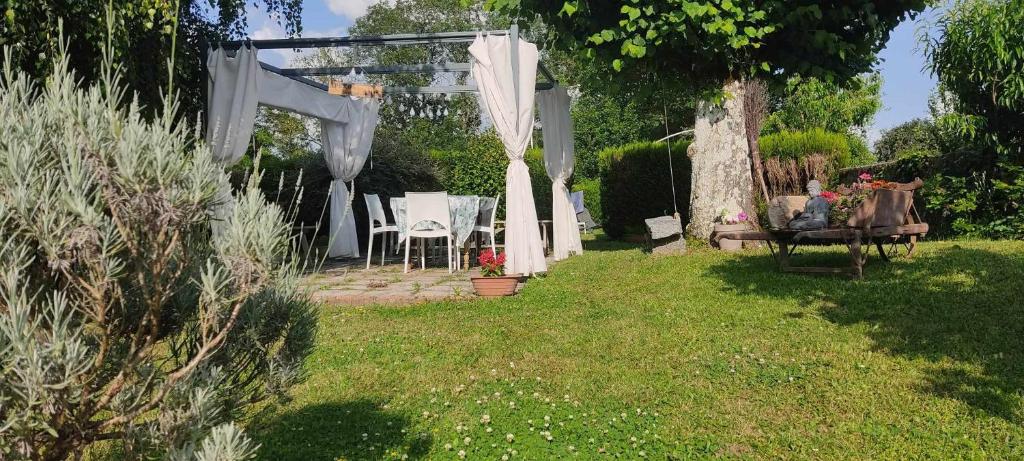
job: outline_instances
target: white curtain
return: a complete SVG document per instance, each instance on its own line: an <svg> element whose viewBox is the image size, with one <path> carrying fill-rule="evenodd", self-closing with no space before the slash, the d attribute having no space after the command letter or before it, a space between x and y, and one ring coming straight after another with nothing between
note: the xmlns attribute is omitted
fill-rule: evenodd
<svg viewBox="0 0 1024 461"><path fill-rule="evenodd" d="M259 91L259 103L268 106L316 118L342 123L348 122L349 102L347 97L330 94L326 91L267 70L260 68Z"/></svg>
<svg viewBox="0 0 1024 461"><path fill-rule="evenodd" d="M506 272L527 275L546 271L546 266L528 168L524 161L524 156L531 139L534 122L534 98L538 52L535 45L521 40L513 45L509 36L491 36L483 37L478 35L469 48L472 58L472 76L478 86L481 100L503 144L510 162L506 174L506 225L505 234ZM514 67L512 61L512 46L518 51L518 66Z"/></svg>
<svg viewBox="0 0 1024 461"><path fill-rule="evenodd" d="M351 211L350 191L345 183L351 183L360 172L369 154L379 115L379 101L375 99L359 99L345 97L349 107L346 113L347 123L340 123L328 120L321 120L321 137L326 163L334 179L330 199L331 219L329 257L360 257L354 217Z"/></svg>
<svg viewBox="0 0 1024 461"><path fill-rule="evenodd" d="M377 121L378 102L354 101L350 98L332 95L321 89L263 69L258 59L258 49L244 46L238 50L210 49L207 57L208 79L208 121L206 137L215 161L224 166L233 165L244 155L253 131L258 104L265 105L321 119L323 124L333 126L323 129L324 133L334 133L333 150L343 154L328 154L328 142L323 142L333 176L350 182L362 167L363 160L347 160L349 156L366 158ZM222 223L231 215L234 203L229 184L224 183L218 193L218 199L210 211L214 218L213 231L218 235L223 228ZM346 221L351 223L331 247L331 255L358 255L354 221L349 211ZM340 222L345 213L348 192L342 181L335 181L332 197L332 223ZM350 138L346 132L354 130L347 125L353 113L363 117L357 124L354 148L348 146ZM364 126L369 126L368 140L363 139ZM363 116L372 104L372 118ZM332 158L339 159L332 166Z"/></svg>
<svg viewBox="0 0 1024 461"><path fill-rule="evenodd" d="M329 94L323 90L281 75L262 69L258 59L258 49L243 46L238 51L227 51L222 48L209 50L207 62L208 72L208 122L206 138L213 151L214 159L222 165L229 166L237 162L245 152L252 133L259 104L290 111L300 114L341 123L347 123L351 103L348 98Z"/></svg>
<svg viewBox="0 0 1024 461"><path fill-rule="evenodd" d="M237 162L245 152L253 130L259 98L258 81L259 63L257 57L257 50L242 46L232 58L223 48L210 50L207 58L208 76L208 99L207 103L208 119L206 139L213 153L214 160L221 165L229 166Z"/></svg>
<svg viewBox="0 0 1024 461"><path fill-rule="evenodd" d="M582 247L576 214L570 199L570 193L565 182L572 175L574 168L574 152L573 129L570 113L570 99L565 88L556 85L553 89L537 92L539 110L543 134L544 157L546 170L552 181L553 246L555 260L563 260L574 254L582 254Z"/></svg>

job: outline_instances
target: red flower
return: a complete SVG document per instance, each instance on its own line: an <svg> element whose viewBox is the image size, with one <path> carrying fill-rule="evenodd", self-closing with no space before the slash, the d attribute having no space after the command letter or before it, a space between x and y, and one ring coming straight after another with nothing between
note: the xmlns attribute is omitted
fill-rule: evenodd
<svg viewBox="0 0 1024 461"><path fill-rule="evenodd" d="M823 198L829 203L833 203L837 200L838 196L835 192L827 191L822 191L820 195Z"/></svg>
<svg viewBox="0 0 1024 461"><path fill-rule="evenodd" d="M494 253L491 249L488 249L481 251L478 260L481 266L481 272L485 277L494 276L500 276L504 274L504 266L506 259L506 255L504 252L498 253L496 257Z"/></svg>

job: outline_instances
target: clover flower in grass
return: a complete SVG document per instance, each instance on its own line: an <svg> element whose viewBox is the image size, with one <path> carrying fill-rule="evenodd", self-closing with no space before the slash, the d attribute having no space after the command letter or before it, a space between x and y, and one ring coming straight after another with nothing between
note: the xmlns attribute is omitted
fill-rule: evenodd
<svg viewBox="0 0 1024 461"><path fill-rule="evenodd" d="M447 443L444 445L444 449L447 451L449 451L453 449L453 447L451 443Z"/></svg>
<svg viewBox="0 0 1024 461"><path fill-rule="evenodd" d="M463 441L465 445L469 445L470 444L472 440L471 438L467 436L467 437L464 438Z"/></svg>
<svg viewBox="0 0 1024 461"><path fill-rule="evenodd" d="M458 452L458 456L460 459L464 459L466 456L466 452L465 450L461 450Z"/></svg>
<svg viewBox="0 0 1024 461"><path fill-rule="evenodd" d="M507 433L505 438L508 443L513 443L514 439L514 435L511 433Z"/></svg>
<svg viewBox="0 0 1024 461"><path fill-rule="evenodd" d="M480 420L481 424L489 424L491 421L491 417L487 414L483 414L485 415L482 415Z"/></svg>

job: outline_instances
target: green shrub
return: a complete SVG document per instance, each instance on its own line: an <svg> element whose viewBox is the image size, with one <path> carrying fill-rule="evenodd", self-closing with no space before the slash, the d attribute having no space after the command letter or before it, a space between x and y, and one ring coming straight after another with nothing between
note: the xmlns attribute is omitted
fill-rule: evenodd
<svg viewBox="0 0 1024 461"><path fill-rule="evenodd" d="M876 157L882 161L895 160L918 151L931 150L936 152L939 148L939 130L931 120L921 118L917 118L882 131L880 138L873 144Z"/></svg>
<svg viewBox="0 0 1024 461"><path fill-rule="evenodd" d="M602 224L607 235L613 238L620 238L627 234L645 233L644 219L674 214L668 152L665 143L645 142L605 149L600 154ZM688 221L688 209L690 186L690 163L686 151L690 141L673 142L672 149L672 162L674 170L677 201L684 226Z"/></svg>
<svg viewBox="0 0 1024 461"><path fill-rule="evenodd" d="M1024 168L1007 163L998 164L996 169L989 170L979 166L985 157L966 141L959 150L943 153L928 149L902 151L898 159L884 166L877 174L886 179L905 182L918 178L925 179L925 186L915 194L917 209L924 221L930 224L930 235L940 237L1008 238L1019 239L1024 238L1024 181Z"/></svg>
<svg viewBox="0 0 1024 461"><path fill-rule="evenodd" d="M489 132L472 139L464 150L435 150L430 153L439 187L454 195L502 196L498 216L504 216L506 201L506 173L509 162L501 142L493 132ZM535 202L539 219L551 219L551 182L545 171L542 148L534 148L527 151L525 159L530 171L531 180Z"/></svg>
<svg viewBox="0 0 1024 461"><path fill-rule="evenodd" d="M525 160L529 168L533 193L538 219L543 220L552 220L552 183L550 178L547 174L543 157L543 150L540 148L531 148L526 152ZM571 183L566 186L571 187Z"/></svg>
<svg viewBox="0 0 1024 461"><path fill-rule="evenodd" d="M372 149L372 155L356 179L356 194L352 203L361 245L365 245L367 237L367 214L363 193L378 194L388 211L390 198L400 196L410 191L444 190L453 195L503 196L498 216L503 216L505 207L505 178L508 162L502 143L491 131L468 140L464 148L424 151L400 135L377 132ZM316 225L319 221L322 231L328 228L330 213L324 211L329 195L332 179L321 152L311 152L286 158L265 154L261 157L260 168L265 172L260 187L268 198L289 210L301 186L301 203L296 206L295 224ZM546 173L541 148L527 150L526 161L529 168L535 201L539 219L551 219L551 182ZM246 157L232 169L234 184L242 184L253 167L252 158Z"/></svg>
<svg viewBox="0 0 1024 461"><path fill-rule="evenodd" d="M763 158L795 159L799 161L812 154L821 154L831 161L833 168L841 168L852 166L852 155L850 143L846 134L829 132L819 128L815 128L805 131L786 131L770 134L760 137L759 147Z"/></svg>
<svg viewBox="0 0 1024 461"><path fill-rule="evenodd" d="M208 147L177 121L170 104L150 122L126 98L123 85L104 70L103 82L79 89L62 56L44 87L34 87L26 76L9 69L0 84L0 210L0 403L0 459L82 459L92 447L100 446L118 452L117 459L248 459L256 447L229 421L247 416L265 403L286 397L288 389L303 378L302 368L315 336L316 314L305 290L298 286L302 268L294 256L284 210L267 202L254 180L235 192L231 209L222 208L227 178ZM210 210L219 209L224 220L214 221Z"/></svg>
<svg viewBox="0 0 1024 461"><path fill-rule="evenodd" d="M848 166L869 165L877 162L879 160L869 148L865 139L859 135L853 134L847 134L846 137L850 150L850 163Z"/></svg>
<svg viewBox="0 0 1024 461"><path fill-rule="evenodd" d="M505 175L508 162L501 141L491 132L477 138L463 149L443 150L433 150L430 154L440 186L451 194L458 195L472 194L492 196L505 193Z"/></svg>
<svg viewBox="0 0 1024 461"><path fill-rule="evenodd" d="M599 223L603 222L603 213L601 201L601 182L597 179L576 179L573 184L572 191L584 191L584 205L590 213L595 222Z"/></svg>
<svg viewBox="0 0 1024 461"><path fill-rule="evenodd" d="M356 228L362 247L367 239L367 212L363 193L378 194L387 210L389 197L403 196L406 191L421 191L438 190L440 186L434 166L425 153L398 137L389 135L385 132L378 132L373 144L370 157L355 181L355 195L352 200L352 212L357 224ZM264 172L260 187L267 198L285 209L295 209L293 223L314 226L320 224L321 235L326 235L330 219L330 210L325 210L333 178L320 151L311 151L283 159L269 154L261 155L260 168ZM232 182L239 185L243 183L253 164L251 157L246 157L232 168ZM301 199L299 203L291 205Z"/></svg>

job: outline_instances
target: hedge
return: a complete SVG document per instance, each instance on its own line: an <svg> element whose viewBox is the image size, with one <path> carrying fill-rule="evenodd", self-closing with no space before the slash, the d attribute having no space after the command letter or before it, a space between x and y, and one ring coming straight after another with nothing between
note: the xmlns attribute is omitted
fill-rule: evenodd
<svg viewBox="0 0 1024 461"><path fill-rule="evenodd" d="M645 232L644 219L674 213L667 147L665 143L644 142L609 148L600 152L601 191L600 195L602 224L607 235L613 238L621 238L627 234L641 234ZM678 206L684 226L688 223L688 210L690 187L690 162L686 152L690 141L682 140L672 144L672 162L675 175L675 188Z"/></svg>
<svg viewBox="0 0 1024 461"><path fill-rule="evenodd" d="M498 219L505 215L505 177L508 161L500 140L492 133L485 133L469 141L465 148L457 150L436 150L427 152L397 136L389 136L379 133L372 147L372 166L369 159L356 179L356 194L352 202L361 247L365 245L367 237L367 213L362 193L378 194L388 211L390 197L402 196L407 191L445 190L454 195L503 196ZM276 202L287 210L296 199L297 183L302 189L301 203L294 210L295 224L314 225L323 218L321 229L326 231L331 213L324 209L332 179L321 152L308 153L287 158L264 154L259 167L264 171L261 188L269 200ZM551 219L551 183L545 172L542 149L529 149L526 155L539 219ZM232 182L238 188L253 167L252 157L246 156L232 168Z"/></svg>
<svg viewBox="0 0 1024 461"><path fill-rule="evenodd" d="M819 128L806 131L786 131L769 134L760 137L759 145L762 157L766 159L774 157L787 160L792 159L799 161L812 154L821 154L832 161L832 167L837 169L852 166L852 155L850 142L846 134L829 132Z"/></svg>
<svg viewBox="0 0 1024 461"><path fill-rule="evenodd" d="M454 195L468 195L495 196L500 194L502 198L498 213L499 217L504 216L506 201L506 171L509 163L500 140L492 134L482 136L463 150L431 151L430 156L434 163L435 170L440 187ZM551 182L546 173L543 158L543 151L539 148L533 148L526 151L525 160L529 168L535 203L539 220L551 219Z"/></svg>

